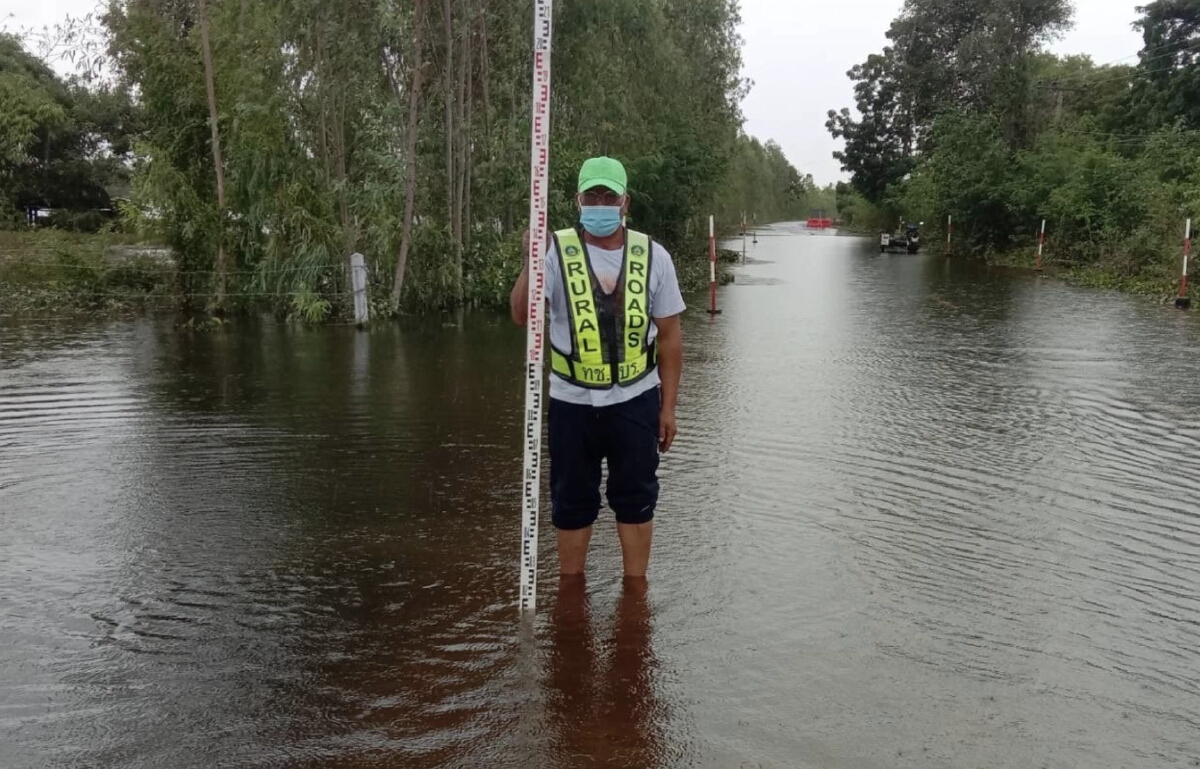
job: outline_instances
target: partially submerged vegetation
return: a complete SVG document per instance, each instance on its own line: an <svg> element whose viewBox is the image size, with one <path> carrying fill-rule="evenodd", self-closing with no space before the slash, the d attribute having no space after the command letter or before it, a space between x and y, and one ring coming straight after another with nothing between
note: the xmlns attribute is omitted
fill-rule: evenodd
<svg viewBox="0 0 1200 769"><path fill-rule="evenodd" d="M1186 218L1200 215L1200 26L1200 0L1156 0L1139 9L1144 46L1134 63L1095 64L1088 56L1055 57L1044 46L1068 26L1073 6L1066 0L908 0L889 31L889 46L849 72L856 85L857 116L848 110L830 113L829 129L847 143L841 157L853 183L839 188L839 207L854 227L893 227L899 217L926 221L927 242L945 241L946 218L953 216L954 251L1005 263L1032 262L1040 222L1047 220L1046 264L1075 281L1157 294L1168 293L1178 279Z"/></svg>
<svg viewBox="0 0 1200 769"><path fill-rule="evenodd" d="M0 232L0 311L5 314L116 311L173 304L176 270L168 252L129 235L98 235L56 231L18 232Z"/></svg>
<svg viewBox="0 0 1200 769"><path fill-rule="evenodd" d="M0 85L21 92L0 156L0 175L35 179L75 158L112 172L89 202L69 200L62 190L23 188L0 203L8 227L22 227L33 208L57 208L60 227L113 229L170 247L174 264L112 267L95 254L123 236L104 235L94 242L51 235L45 244L22 240L4 257L11 266L18 251L51 252L55 263L22 266L1 276L4 308L66 303L90 308L174 302L185 309L220 314L266 310L315 322L347 315L347 261L354 251L366 255L373 317L462 306L503 306L523 258L519 245L528 217L531 35L531 5L468 0L394 2L273 0L244 3L112 0L99 26L57 36L80 44L85 77L64 84L14 37L0 38ZM725 232L746 214L759 220L801 215L816 198L833 199L788 163L777 146L742 135L739 21L735 0L621 0L556 4L550 224L567 227L575 218L572 197L578 164L590 154L619 156L629 170L633 197L630 224L649 232L673 251L685 288L707 283L707 216L715 212ZM89 120L72 105L102 91L120 120ZM44 153L46 140L73 132L90 139ZM104 208L109 218L97 222L91 208ZM103 88L95 68L114 76Z"/></svg>

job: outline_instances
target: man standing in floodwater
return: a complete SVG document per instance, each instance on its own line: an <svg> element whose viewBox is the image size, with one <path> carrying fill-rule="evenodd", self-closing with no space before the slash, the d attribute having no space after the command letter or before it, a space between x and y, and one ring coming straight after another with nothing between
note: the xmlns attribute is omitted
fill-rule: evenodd
<svg viewBox="0 0 1200 769"><path fill-rule="evenodd" d="M616 517L626 577L644 578L648 567L659 488L657 474L660 452L668 452L677 433L675 410L682 365L681 313L686 309L670 254L647 235L624 228L629 205L626 171L620 162L607 156L588 159L579 172L576 202L580 215L578 227L554 232L545 261L545 290L549 311L550 400L548 409L551 503L562 576L584 573L589 541L600 509L601 460L608 461L607 500ZM528 263L511 291L510 304L513 320L523 327L528 320Z"/></svg>

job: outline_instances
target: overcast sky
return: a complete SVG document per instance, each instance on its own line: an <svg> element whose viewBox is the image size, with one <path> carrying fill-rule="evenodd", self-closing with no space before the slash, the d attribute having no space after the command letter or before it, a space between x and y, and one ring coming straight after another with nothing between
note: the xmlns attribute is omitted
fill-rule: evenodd
<svg viewBox="0 0 1200 769"><path fill-rule="evenodd" d="M802 173L811 173L820 185L845 177L831 154L838 146L824 127L827 110L853 106L853 90L845 72L885 46L887 29L903 4L902 0L842 0L820 3L809 0L742 0L744 75L755 83L743 105L747 132L764 140L774 137L789 159ZM1139 52L1142 39L1130 28L1141 0L1076 0L1075 27L1051 48L1059 54L1089 53L1097 63L1107 63Z"/></svg>
<svg viewBox="0 0 1200 769"><path fill-rule="evenodd" d="M743 106L747 132L764 140L774 138L801 173L811 173L822 185L844 177L831 153L838 146L825 130L826 111L852 105L853 93L845 72L885 45L885 33L903 0L842 0L820 3L809 0L742 0L744 75L755 83ZM1097 63L1107 63L1135 54L1141 47L1140 37L1130 28L1141 0L1076 0L1075 28L1052 47L1058 53L1089 53ZM11 29L57 23L68 14L83 15L97 6L96 0L0 0L0 25Z"/></svg>

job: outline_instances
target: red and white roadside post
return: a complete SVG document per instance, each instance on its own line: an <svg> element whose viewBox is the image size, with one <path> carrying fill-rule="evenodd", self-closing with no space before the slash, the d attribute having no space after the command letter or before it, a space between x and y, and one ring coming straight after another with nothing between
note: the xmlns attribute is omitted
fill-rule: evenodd
<svg viewBox="0 0 1200 769"><path fill-rule="evenodd" d="M709 251L710 273L710 292L711 306L707 313L714 315L720 314L721 311L717 309L717 261L715 235L715 223L714 216L710 215L709 220Z"/></svg>
<svg viewBox="0 0 1200 769"><path fill-rule="evenodd" d="M1183 266L1180 283L1179 294L1175 301L1176 308L1181 309L1189 309L1191 301L1187 291L1187 284L1192 231L1192 219L1188 218L1186 226L1185 233Z"/></svg>

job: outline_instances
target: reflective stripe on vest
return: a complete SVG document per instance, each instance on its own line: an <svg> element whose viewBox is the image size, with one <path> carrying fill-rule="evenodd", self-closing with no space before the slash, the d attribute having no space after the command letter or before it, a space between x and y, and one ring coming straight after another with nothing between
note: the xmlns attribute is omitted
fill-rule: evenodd
<svg viewBox="0 0 1200 769"><path fill-rule="evenodd" d="M605 295L595 279L586 250L576 230L568 229L555 232L556 250L559 256L572 339L572 349L569 354L551 347L551 368L556 375L573 384L590 389L609 389L615 384L628 387L654 371L656 362L654 347L646 341L649 328L649 284L652 241L645 234L627 230L622 275L612 295ZM608 314L601 312L598 303L607 303ZM623 307L616 307L616 298L624 296Z"/></svg>

